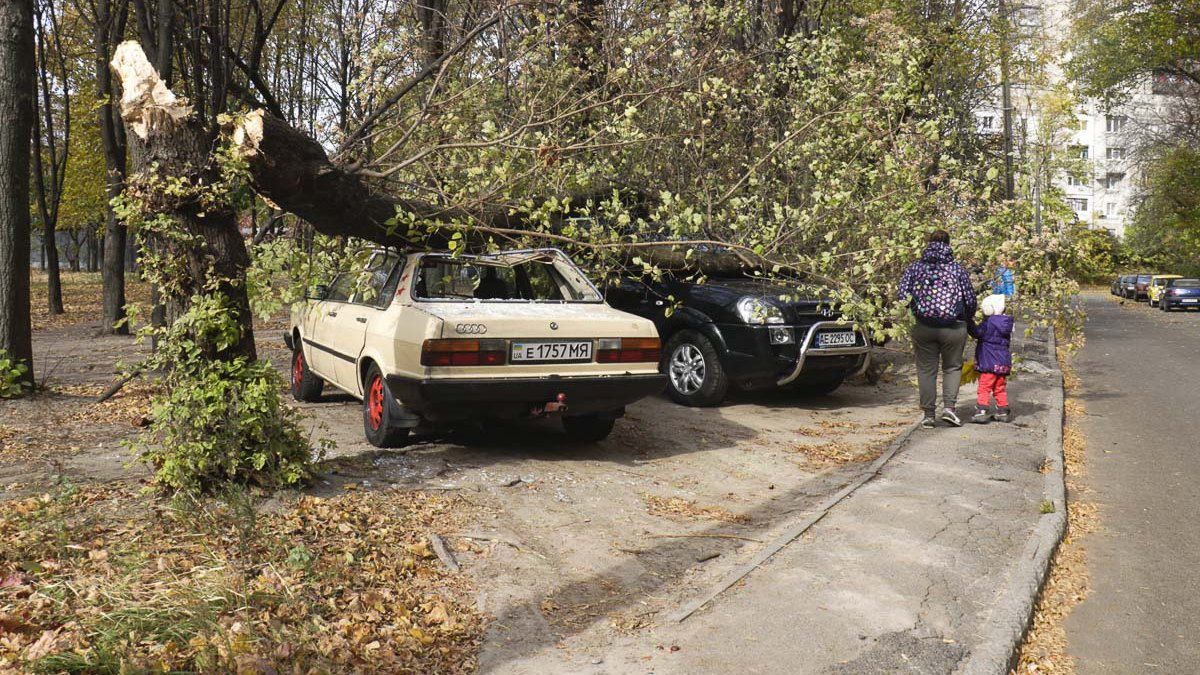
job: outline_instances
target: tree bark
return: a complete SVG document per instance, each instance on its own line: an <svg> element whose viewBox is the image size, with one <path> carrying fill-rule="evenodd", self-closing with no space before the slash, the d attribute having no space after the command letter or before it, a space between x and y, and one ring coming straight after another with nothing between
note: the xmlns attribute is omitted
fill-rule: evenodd
<svg viewBox="0 0 1200 675"><path fill-rule="evenodd" d="M132 169L127 181L130 190L137 194L146 212L171 218L175 226L195 240L179 242L172 238L159 238L155 245L156 253L186 262L187 275L170 289L160 289L167 304L185 308L193 294L215 291L227 300L242 329L237 345L219 351L206 344L212 358L256 357L249 301L244 280L249 258L233 207L221 203L203 204L199 194L169 195L155 185L177 180L203 191L221 181L211 156L212 138L202 121L166 87L136 41L127 41L118 46L111 65L122 86L121 113L129 133Z"/></svg>
<svg viewBox="0 0 1200 675"><path fill-rule="evenodd" d="M126 145L124 132L116 116L113 101L117 98L108 64L111 58L111 48L123 31L128 9L122 0L97 0L93 40L97 86L97 90L104 99L98 110L100 133L106 161L107 179L106 224L104 238L102 272L103 292L103 329L111 334L128 334L129 328L125 321L125 257L127 236L125 224L117 219L110 202L123 192L126 168Z"/></svg>
<svg viewBox="0 0 1200 675"><path fill-rule="evenodd" d="M375 190L359 176L331 162L323 147L309 136L261 110L256 110L243 117L229 133L248 164L250 182L253 189L276 207L299 216L317 231L330 236L352 236L386 245L411 248L444 248L452 230L410 231L394 220L399 212L412 214L425 221L441 222L457 227L471 225L518 234L528 226L526 222L503 207L492 207L473 212L403 199ZM626 259L638 257L663 269L678 271L699 271L709 274L732 274L769 266L752 254L694 251L688 256L687 248L662 245L631 245L618 253ZM560 244L551 233L546 239L548 245Z"/></svg>
<svg viewBox="0 0 1200 675"><path fill-rule="evenodd" d="M30 238L29 190L30 148L33 108L34 72L32 0L0 0L0 120L5 120L0 126L0 350L6 351L9 357L30 366L23 378L28 384L33 384L31 327L29 302Z"/></svg>

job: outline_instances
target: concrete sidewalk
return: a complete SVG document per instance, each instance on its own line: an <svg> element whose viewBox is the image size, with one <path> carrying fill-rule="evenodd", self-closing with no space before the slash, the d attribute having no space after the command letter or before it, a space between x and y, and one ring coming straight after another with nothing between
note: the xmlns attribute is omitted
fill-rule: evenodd
<svg viewBox="0 0 1200 675"><path fill-rule="evenodd" d="M647 600L657 611L653 627L635 634L602 640L580 636L549 650L484 669L494 672L675 673L946 673L961 668L972 651L989 639L987 624L1005 596L1032 534L1043 517L1045 449L1048 425L1061 422L1058 371L1050 372L1045 342L1025 339L1018 352L1044 367L1020 373L1009 386L1016 418L1013 423L917 431L875 478L844 499L810 529L738 583L681 624L667 619L675 610L712 588L721 576L702 574L663 597ZM965 417L974 397L974 387L966 387L959 410ZM751 557L761 544L747 547L725 572Z"/></svg>

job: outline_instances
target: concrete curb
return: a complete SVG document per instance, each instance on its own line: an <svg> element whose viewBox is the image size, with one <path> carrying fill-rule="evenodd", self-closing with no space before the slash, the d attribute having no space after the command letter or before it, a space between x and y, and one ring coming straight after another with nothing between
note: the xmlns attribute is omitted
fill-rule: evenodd
<svg viewBox="0 0 1200 675"><path fill-rule="evenodd" d="M1015 667L1019 648L1030 625L1038 597L1049 571L1052 559L1066 532L1067 520L1063 449L1064 400L1063 376L1058 366L1055 337L1051 329L1047 342L1048 356L1057 384L1052 389L1049 402L1051 420L1048 425L1045 449L1046 471L1044 478L1044 498L1053 504L1054 512L1042 516L1026 545L1007 586L981 630L981 641L957 672L966 675L1005 675Z"/></svg>

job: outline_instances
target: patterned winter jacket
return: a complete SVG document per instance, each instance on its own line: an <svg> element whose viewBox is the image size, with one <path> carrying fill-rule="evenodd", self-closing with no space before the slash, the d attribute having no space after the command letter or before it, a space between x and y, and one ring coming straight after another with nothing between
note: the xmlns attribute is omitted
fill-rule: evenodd
<svg viewBox="0 0 1200 675"><path fill-rule="evenodd" d="M951 247L946 243L934 242L928 245L919 261L910 265L903 274L900 282L899 295L901 300L910 299L910 308L917 320L926 325L937 327L952 326L974 315L977 308L977 300L967 270L955 261Z"/></svg>

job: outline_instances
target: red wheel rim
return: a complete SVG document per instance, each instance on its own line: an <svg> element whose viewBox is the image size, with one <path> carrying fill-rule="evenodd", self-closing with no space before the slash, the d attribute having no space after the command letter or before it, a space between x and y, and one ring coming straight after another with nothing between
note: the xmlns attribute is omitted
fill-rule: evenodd
<svg viewBox="0 0 1200 675"><path fill-rule="evenodd" d="M368 411L370 424L373 429L378 429L382 421L384 396L383 395L383 384L381 378L377 376L371 381L368 393Z"/></svg>
<svg viewBox="0 0 1200 675"><path fill-rule="evenodd" d="M303 381L303 357L301 352L297 351L293 364L292 377L293 384L298 386Z"/></svg>

